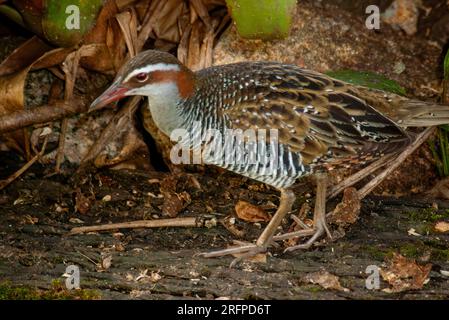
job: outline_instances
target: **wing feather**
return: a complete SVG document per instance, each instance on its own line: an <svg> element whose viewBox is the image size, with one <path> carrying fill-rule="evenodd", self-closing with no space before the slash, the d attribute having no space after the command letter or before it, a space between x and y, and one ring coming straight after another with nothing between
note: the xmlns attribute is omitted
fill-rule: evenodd
<svg viewBox="0 0 449 320"><path fill-rule="evenodd" d="M278 129L280 143L288 147L291 151L300 153L305 164L316 163L321 161L332 162L340 162L349 161L362 155L366 158L378 157L391 152L396 152L410 142L410 137L403 129L387 117L381 114L359 96L353 86L318 73L293 66L267 63L261 68L260 63L244 64L236 74L236 66L232 68L232 77L246 77L245 86L239 88L239 96L226 93L225 109L224 113L231 128L248 129ZM235 89L232 81L228 81L227 92Z"/></svg>

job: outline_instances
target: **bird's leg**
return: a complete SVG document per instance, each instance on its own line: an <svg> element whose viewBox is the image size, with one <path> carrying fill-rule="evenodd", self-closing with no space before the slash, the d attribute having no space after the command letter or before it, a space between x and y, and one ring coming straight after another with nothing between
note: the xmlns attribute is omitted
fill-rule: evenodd
<svg viewBox="0 0 449 320"><path fill-rule="evenodd" d="M281 194L279 207L267 226L259 237L254 245L245 245L238 247L225 249L201 254L202 256L207 257L215 257L233 254L243 254L243 256L234 261L233 264L237 261L256 255L257 253L264 252L270 244L276 231L278 227L281 223L286 214L291 211L292 205L295 199L295 195L292 190L286 189L282 189Z"/></svg>
<svg viewBox="0 0 449 320"><path fill-rule="evenodd" d="M356 183L370 174L383 167L387 166L387 168L379 174L358 191L359 199L363 199L365 197L398 167L402 164L405 159L411 154L424 142L425 142L434 131L436 127L432 127L426 129L418 135L412 143L398 154L387 155L385 158L380 159L346 179L338 185L333 188L327 193L327 197L331 198L335 196L346 188ZM276 236L272 239L275 241L285 240L297 237L316 236L315 228L310 228L297 231L291 232ZM300 245L287 250L291 251L304 245ZM310 239L305 245L306 245L313 239ZM331 215L332 211L326 214ZM328 230L326 228L325 231L329 234ZM306 248L310 247L310 243Z"/></svg>
<svg viewBox="0 0 449 320"><path fill-rule="evenodd" d="M315 205L314 210L313 229L307 230L301 230L302 234L298 236L304 236L311 235L311 237L306 243L290 247L285 250L285 252L293 251L299 249L307 249L311 247L317 239L321 237L326 232L330 237L330 233L327 226L326 221L326 200L327 180L327 176L324 172L316 174L316 179L317 187ZM291 238L293 233L285 234L279 237L284 237ZM278 236L275 240L280 240Z"/></svg>

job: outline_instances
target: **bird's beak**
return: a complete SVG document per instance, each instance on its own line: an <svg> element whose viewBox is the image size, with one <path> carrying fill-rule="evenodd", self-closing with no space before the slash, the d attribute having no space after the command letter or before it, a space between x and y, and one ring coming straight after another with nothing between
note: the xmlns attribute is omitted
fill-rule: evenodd
<svg viewBox="0 0 449 320"><path fill-rule="evenodd" d="M102 94L97 98L93 101L89 108L88 112L90 112L104 108L104 107L113 102L121 99L124 98L129 90L128 88L124 87L117 83L114 83Z"/></svg>

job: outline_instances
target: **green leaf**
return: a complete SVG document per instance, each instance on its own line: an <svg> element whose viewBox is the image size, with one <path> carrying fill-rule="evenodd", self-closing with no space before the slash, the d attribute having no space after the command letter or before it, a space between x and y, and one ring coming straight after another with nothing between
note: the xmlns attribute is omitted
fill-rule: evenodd
<svg viewBox="0 0 449 320"><path fill-rule="evenodd" d="M289 32L293 15L296 9L296 0L226 0L227 5L232 17L236 24L238 32L242 37L250 39L261 39L266 40L281 39L287 37Z"/></svg>
<svg viewBox="0 0 449 320"><path fill-rule="evenodd" d="M341 70L339 71L332 71L325 73L334 78L356 85L364 86L369 88L381 90L401 95L406 95L406 90L395 81L387 78L385 76L381 75L371 72L365 71Z"/></svg>
<svg viewBox="0 0 449 320"><path fill-rule="evenodd" d="M46 38L53 43L66 47L73 46L80 42L85 33L86 33L93 27L98 13L102 5L103 0L57 0L59 1L46 0L46 13L44 18L42 21L43 32Z"/></svg>
<svg viewBox="0 0 449 320"><path fill-rule="evenodd" d="M103 0L13 0L13 5L17 12L15 13L4 5L0 6L0 13L23 26L57 46L68 47L74 46L80 42L85 34L92 28L96 21L96 18L103 4Z"/></svg>
<svg viewBox="0 0 449 320"><path fill-rule="evenodd" d="M449 50L448 50L445 56L444 63L443 68L444 66L444 78L446 81L449 80Z"/></svg>

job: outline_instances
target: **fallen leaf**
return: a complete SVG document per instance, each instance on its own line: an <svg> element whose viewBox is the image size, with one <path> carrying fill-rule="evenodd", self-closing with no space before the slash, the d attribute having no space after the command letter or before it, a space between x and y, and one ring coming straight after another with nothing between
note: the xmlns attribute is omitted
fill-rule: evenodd
<svg viewBox="0 0 449 320"><path fill-rule="evenodd" d="M90 197L86 197L81 191L79 188L76 190L75 203L75 211L80 213L82 214L86 214L90 209L92 205Z"/></svg>
<svg viewBox="0 0 449 320"><path fill-rule="evenodd" d="M176 217L179 212L190 202L190 195L186 192L177 193L176 190L178 183L178 176L174 175L169 175L162 180L160 184L160 189L162 194L164 198L164 202L162 206L162 213L171 217Z"/></svg>
<svg viewBox="0 0 449 320"><path fill-rule="evenodd" d="M52 48L37 36L33 36L18 47L7 57L0 64L0 76L14 73L19 71L29 66L45 53Z"/></svg>
<svg viewBox="0 0 449 320"><path fill-rule="evenodd" d="M380 273L383 279L393 287L382 290L389 293L394 293L411 290L421 289L428 280L428 276L432 267L432 264L418 265L414 259L409 259L397 253L394 253L393 257L387 260L388 266L380 269Z"/></svg>
<svg viewBox="0 0 449 320"><path fill-rule="evenodd" d="M359 216L361 206L360 202L360 198L358 192L355 188L351 187L345 189L343 195L343 199L336 207L332 213L329 218L329 222L337 224L338 226L345 227L352 224L356 222Z"/></svg>
<svg viewBox="0 0 449 320"><path fill-rule="evenodd" d="M236 213L239 218L245 221L250 222L266 222L270 221L271 217L262 209L245 201L240 200L236 205L235 208Z"/></svg>
<svg viewBox="0 0 449 320"><path fill-rule="evenodd" d="M180 211L184 208L183 201L174 193L168 193L168 192L164 194L164 202L162 206L162 213L171 217L176 217Z"/></svg>
<svg viewBox="0 0 449 320"><path fill-rule="evenodd" d="M108 254L102 257L101 258L101 264L97 267L99 267L98 269L102 271L106 270L110 268L112 264L112 255Z"/></svg>
<svg viewBox="0 0 449 320"><path fill-rule="evenodd" d="M349 289L347 288L342 287L339 281L339 277L336 276L332 274L327 271L322 270L317 272L312 273L308 273L304 278L305 281L313 284L317 284L324 288L325 289L329 289L347 292L349 292Z"/></svg>
<svg viewBox="0 0 449 320"><path fill-rule="evenodd" d="M439 221L435 224L434 228L437 232L444 233L449 231L449 222L443 221Z"/></svg>
<svg viewBox="0 0 449 320"><path fill-rule="evenodd" d="M123 244L122 243L118 243L114 245L114 247L115 251L122 252L126 251L125 250L125 248Z"/></svg>

